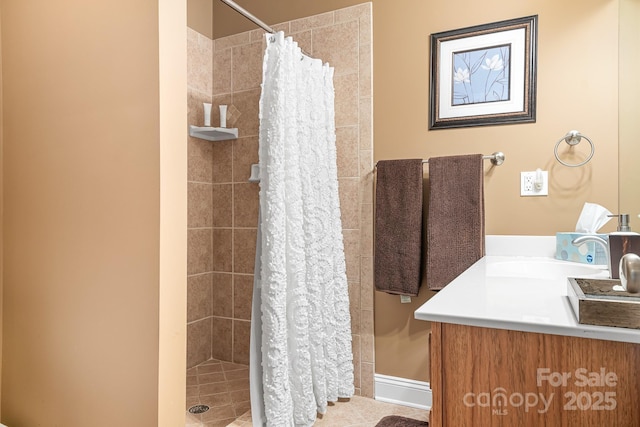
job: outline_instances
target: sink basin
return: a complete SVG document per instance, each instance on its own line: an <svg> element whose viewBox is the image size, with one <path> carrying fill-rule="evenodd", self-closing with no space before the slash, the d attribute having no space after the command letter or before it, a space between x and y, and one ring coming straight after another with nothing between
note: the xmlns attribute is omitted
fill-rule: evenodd
<svg viewBox="0 0 640 427"><path fill-rule="evenodd" d="M607 271L603 267L593 266L544 258L534 258L525 257L519 259L504 261L499 261L488 263L486 267L486 275L490 277L510 277L517 278L549 280L565 279L568 277L607 277Z"/></svg>

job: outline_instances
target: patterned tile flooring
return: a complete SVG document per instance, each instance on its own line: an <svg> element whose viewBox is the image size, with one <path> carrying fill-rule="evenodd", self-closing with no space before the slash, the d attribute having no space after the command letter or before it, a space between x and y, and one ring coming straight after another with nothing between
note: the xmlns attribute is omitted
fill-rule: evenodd
<svg viewBox="0 0 640 427"><path fill-rule="evenodd" d="M195 405L204 404L210 407L209 411L197 415L186 412L186 427L252 427L251 422L248 367L218 360L209 360L187 371L187 409ZM381 402L359 396L355 396L348 400L330 404L327 413L319 417L314 426L337 427L374 427L380 419L388 415L398 415L419 420L428 421L429 411Z"/></svg>

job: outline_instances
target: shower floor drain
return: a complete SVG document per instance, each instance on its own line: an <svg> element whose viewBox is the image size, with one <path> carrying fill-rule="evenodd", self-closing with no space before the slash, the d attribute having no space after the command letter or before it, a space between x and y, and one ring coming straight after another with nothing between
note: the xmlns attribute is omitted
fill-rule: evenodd
<svg viewBox="0 0 640 427"><path fill-rule="evenodd" d="M201 414L209 410L210 409L209 406L205 405L196 405L189 408L188 411L193 414Z"/></svg>

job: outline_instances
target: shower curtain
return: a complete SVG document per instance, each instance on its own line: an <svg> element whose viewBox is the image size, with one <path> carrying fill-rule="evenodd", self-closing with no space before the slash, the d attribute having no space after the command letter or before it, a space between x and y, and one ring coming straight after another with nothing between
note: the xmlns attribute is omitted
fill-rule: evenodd
<svg viewBox="0 0 640 427"><path fill-rule="evenodd" d="M255 277L254 316L260 316L257 309L259 303L261 319L253 318L254 339L258 334L257 328L261 320L261 347L254 343L252 350L261 349L261 356L254 352L254 361L261 361L262 375L262 396L252 395L252 413L255 425L282 426L312 426L318 413L325 413L328 402L352 396L354 391L349 302L338 192L334 114L333 69L319 60L304 56L295 42L281 32L267 37L260 108L259 158L260 166L260 218ZM254 373L260 368L253 364Z"/></svg>

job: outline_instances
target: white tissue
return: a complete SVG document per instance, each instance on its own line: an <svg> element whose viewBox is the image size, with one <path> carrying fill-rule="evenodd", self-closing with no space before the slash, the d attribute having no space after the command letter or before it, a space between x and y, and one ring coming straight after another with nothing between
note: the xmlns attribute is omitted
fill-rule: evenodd
<svg viewBox="0 0 640 427"><path fill-rule="evenodd" d="M613 214L608 210L600 205L592 203L585 203L576 225L575 231L582 233L595 233L611 219L608 215Z"/></svg>

